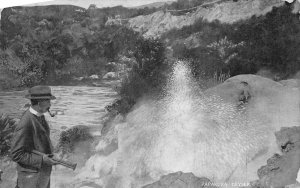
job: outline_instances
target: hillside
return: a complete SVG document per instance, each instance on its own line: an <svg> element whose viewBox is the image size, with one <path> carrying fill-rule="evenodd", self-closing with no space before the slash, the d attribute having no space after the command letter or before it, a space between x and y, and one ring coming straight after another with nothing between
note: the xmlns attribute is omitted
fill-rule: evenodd
<svg viewBox="0 0 300 188"><path fill-rule="evenodd" d="M85 9L80 7L68 5L52 5L50 6L26 7L13 7L3 9L2 13L0 37L0 51L1 57L0 62L1 72L6 72L5 75L14 75L14 77L7 76L0 81L5 83L5 87L9 87L28 86L40 83L57 83L62 80L66 81L74 77L87 77L94 74L102 75L115 69L107 66L109 62L121 61L122 57L125 56L129 49L133 50L134 44L137 39L137 33L122 26L104 26L108 17L118 15L122 13L127 14L131 14L129 9L122 7L118 7L102 9L99 12L97 8ZM15 80L14 84L10 84L9 80Z"/></svg>
<svg viewBox="0 0 300 188"><path fill-rule="evenodd" d="M140 9L147 8L145 7L152 8L158 8L162 7L166 4L168 5L174 2L175 1L164 1L162 2L156 2L148 4L138 6L134 7L132 7L130 8Z"/></svg>
<svg viewBox="0 0 300 188"><path fill-rule="evenodd" d="M130 9L120 6L108 8L98 8L92 4L88 9L70 5L59 5L28 7L15 7L3 9L2 13L0 38L1 54L1 65L8 66L8 73L17 75L23 80L20 85L28 85L37 83L41 78L44 83L54 79L60 80L75 76L80 77L95 74L104 74L112 69L106 67L109 62L122 62L124 58L132 62L137 61L132 53L135 49L137 38L141 34L145 37L160 37L166 47L166 56L170 61L174 58L189 58L194 66L197 79L202 76L207 77L225 74L231 76L242 74L255 74L261 69L271 69L272 74L279 74L280 79L289 77L299 70L298 56L291 52L298 44L299 26L297 16L291 14L290 7L280 0L265 1L251 0L230 1L226 0L192 0L188 2L179 0L158 8L151 8L145 7L141 9L134 8ZM16 66L13 62L24 62ZM77 65L77 69L71 68ZM289 37L284 37L287 33Z"/></svg>
<svg viewBox="0 0 300 188"><path fill-rule="evenodd" d="M92 4L93 4L100 8L108 7L119 6L121 5L125 7L137 7L142 6L144 9L144 5L145 3L149 3L150 7L152 3L150 2L155 2L154 5L158 5L164 2L169 2L169 0L157 0L153 1L149 0L145 2L146 1L137 1L133 2L129 0L130 1L118 0L113 0L115 1L107 0L98 1L92 0L49 0L49 1L30 4L30 6L44 6L56 4L57 5L73 5L85 8L87 9L91 3Z"/></svg>
<svg viewBox="0 0 300 188"><path fill-rule="evenodd" d="M205 5L194 8L182 0L160 8L164 10L144 8L132 10L121 6L99 9L93 5L86 9L76 6L58 5L39 7L17 7L7 8L2 11L0 38L0 89L7 89L32 86L38 84L67 85L69 80L84 79L93 76L113 75L118 73L118 69L126 70L124 78L117 90L119 99L104 109L108 112L101 133L108 143L100 143L99 162L95 163L98 153L87 168L88 174L86 181L91 177L89 173L97 174L105 179L106 175L112 177L108 182L119 180L120 174L111 174L110 165L123 170L115 171L139 183L158 180L157 176L168 171L175 172L181 170L187 172L195 171L195 175L178 173L170 175L170 179L182 176L197 181L203 176L211 179L218 178L225 180L242 178L254 180L259 178L258 183L271 187L284 179L288 180L285 184L294 179L296 168L290 176L285 176L294 161L299 162L299 150L293 151L293 146L298 147L299 128L285 129L281 127L299 126L299 80L291 79L300 75L300 32L299 15L291 13L293 7L278 0L234 0L190 0L196 5L201 2ZM162 170L156 166L163 151ZM208 151L211 157L206 159L202 158ZM244 174L243 167L245 161L248 172ZM108 170L102 171L102 163ZM268 160L276 152L283 156L276 155ZM208 164L202 167L193 164ZM127 164L138 164L137 168ZM195 158L185 158L194 154ZM102 149L106 154L103 160ZM139 178L150 175L144 180ZM180 62L185 66L178 66ZM116 123L119 119L122 123Z"/></svg>
<svg viewBox="0 0 300 188"><path fill-rule="evenodd" d="M74 6L64 5L60 6L54 5L49 6L33 7L18 7L4 8L1 13L1 30L8 34L8 38L12 38L19 34L26 29L32 30L37 28L42 25L49 27L49 29L53 29L61 21L77 22L82 21L87 13L85 9L80 7ZM48 23L42 23L43 21Z"/></svg>
<svg viewBox="0 0 300 188"><path fill-rule="evenodd" d="M254 15L263 15L271 11L273 6L281 6L285 3L280 0L263 1L261 0L241 0L236 2L232 1L216 1L210 2L204 6L199 6L196 10L186 11L180 14L183 15L171 15L175 13L168 11L159 11L149 15L136 17L129 20L129 27L133 28L136 31L141 32L147 37L157 37L168 31L175 28L179 29L185 26L191 25L201 18L208 21L219 20L223 23L231 23L249 18Z"/></svg>

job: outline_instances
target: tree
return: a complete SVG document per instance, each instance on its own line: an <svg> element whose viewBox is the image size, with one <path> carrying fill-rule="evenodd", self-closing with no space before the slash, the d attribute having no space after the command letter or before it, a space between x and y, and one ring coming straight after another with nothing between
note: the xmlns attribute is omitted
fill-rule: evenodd
<svg viewBox="0 0 300 188"><path fill-rule="evenodd" d="M0 48L3 50L7 49L8 45L9 45L8 38L7 34L4 32L0 30Z"/></svg>
<svg viewBox="0 0 300 188"><path fill-rule="evenodd" d="M135 48L133 54L136 63L129 74L128 78L123 80L121 87L118 91L123 100L125 100L124 104L130 104L129 107L127 105L125 112L127 112L134 103L141 97L146 94L152 94L156 92L161 90L166 80L167 80L165 72L167 70L168 66L165 60L165 49L164 45L160 40L156 39L146 39L139 37L135 44ZM124 110L118 109L119 112Z"/></svg>
<svg viewBox="0 0 300 188"><path fill-rule="evenodd" d="M230 61L238 55L237 50L239 48L243 47L245 43L243 41L236 44L235 45L232 41L228 40L227 36L225 36L225 37L208 45L207 46L212 54L215 54L219 59L221 63L226 64L230 63Z"/></svg>
<svg viewBox="0 0 300 188"><path fill-rule="evenodd" d="M139 38L139 39L136 43L136 49L135 47L134 57L136 58L137 64L136 69L139 73L144 79L151 79L153 75L157 72L160 67L162 66L165 59L164 52L165 54L165 49L164 45L160 40L156 39L147 39Z"/></svg>

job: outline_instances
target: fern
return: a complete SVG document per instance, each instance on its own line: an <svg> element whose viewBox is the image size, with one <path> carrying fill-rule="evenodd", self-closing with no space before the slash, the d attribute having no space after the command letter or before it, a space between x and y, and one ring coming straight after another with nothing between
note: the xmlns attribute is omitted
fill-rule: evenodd
<svg viewBox="0 0 300 188"><path fill-rule="evenodd" d="M4 114L1 114L0 117L0 155L1 157L7 155L10 148L10 143L13 136L13 132L16 126L16 121L11 118L8 116Z"/></svg>

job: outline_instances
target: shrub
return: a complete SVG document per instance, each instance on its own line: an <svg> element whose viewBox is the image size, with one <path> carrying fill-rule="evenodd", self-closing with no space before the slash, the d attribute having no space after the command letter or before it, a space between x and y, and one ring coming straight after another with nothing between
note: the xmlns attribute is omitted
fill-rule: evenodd
<svg viewBox="0 0 300 188"><path fill-rule="evenodd" d="M166 80L166 76L164 73L167 69L168 66L166 62L165 55L165 49L164 45L160 40L156 39L147 39L141 38L137 41L135 50L133 54L136 61L136 63L129 74L128 78L123 80L119 93L122 98L127 99L129 104L135 103L139 98L146 94L152 94L159 90Z"/></svg>
<svg viewBox="0 0 300 188"><path fill-rule="evenodd" d="M283 6L278 8L273 8L273 10L264 16L254 16L248 20L244 20L233 24L223 24L217 21L209 23L200 19L192 25L177 29L172 30L161 37L170 41L176 41L176 39L184 39L196 33L200 33L196 39L199 40L199 47L190 49L186 45L178 44L175 42L171 43L175 55L179 58L188 58L193 60L196 68L195 76L204 75L199 72L204 72L212 77L215 72L222 73L228 73L232 76L240 74L253 74L262 69L267 69L279 75L283 78L290 77L300 70L300 64L299 57L300 51L298 47L300 44L300 30L299 19L297 15L291 13L291 7L287 6Z"/></svg>
<svg viewBox="0 0 300 188"><path fill-rule="evenodd" d="M145 39L141 37L136 41L134 52L133 50L134 62L133 67L126 78L123 79L120 88L117 89L118 94L120 95L121 99L117 100L112 104L107 106L106 109L109 113L108 117L109 116L112 118L119 114L125 115L131 110L132 106L136 103L138 99L145 95L154 95L160 92L166 80L167 75L165 73L168 69L168 64L165 57L165 47L163 43L158 39Z"/></svg>
<svg viewBox="0 0 300 188"><path fill-rule="evenodd" d="M0 116L0 157L8 155L9 149L10 149L11 139L12 139L14 130L16 126L16 122L13 119L6 115L2 114Z"/></svg>
<svg viewBox="0 0 300 188"><path fill-rule="evenodd" d="M84 141L89 141L93 140L93 136L91 135L89 131L89 127L85 126L75 126L71 128L70 128L65 131L61 132L60 137L59 135L59 140L58 144L57 149L62 151L63 154L70 153L74 152L75 149L77 144Z"/></svg>
<svg viewBox="0 0 300 188"><path fill-rule="evenodd" d="M236 24L234 32L230 33L230 39L237 42L245 41L245 47L240 49L239 54L234 62L235 66L230 67L236 69L231 71L233 75L247 73L252 73L261 69L266 68L274 72L279 73L287 77L292 75L300 69L299 50L297 47L300 43L299 37L300 31L299 19L297 15L291 13L291 8L288 6L284 6L279 8L275 8L265 16L253 17L247 21Z"/></svg>

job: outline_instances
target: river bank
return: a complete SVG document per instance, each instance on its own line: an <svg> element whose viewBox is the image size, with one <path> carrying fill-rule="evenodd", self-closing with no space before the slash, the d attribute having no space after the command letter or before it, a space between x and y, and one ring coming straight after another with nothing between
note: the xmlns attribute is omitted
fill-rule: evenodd
<svg viewBox="0 0 300 188"><path fill-rule="evenodd" d="M52 83L47 83L47 82L39 84L41 85L60 86L87 86L106 87L110 87L115 88L120 86L121 82L121 80L117 79L112 80L106 79L88 79L76 80L72 79L72 80L61 81ZM26 89L29 87L23 86L18 86L4 87L0 82L0 91L8 91L6 92L15 91L21 91Z"/></svg>
<svg viewBox="0 0 300 188"><path fill-rule="evenodd" d="M53 94L57 96L57 100L53 101L52 110L59 112L55 118L47 117L52 127L52 134L56 135L66 128L82 125L89 126L96 137L102 135L101 142L95 141L94 153L89 157L82 155L75 155L69 160L76 161L80 164L78 170L74 172L59 167L53 174L53 182L58 188L89 187L99 187L117 181L121 184L133 182L139 185L156 181L160 175L179 171L192 172L198 177L205 177L217 183L226 181L235 182L248 182L259 179L257 183L268 186L269 179L276 185L277 177L283 177L282 181L285 185L293 183L295 173L289 175L290 171L271 170L275 168L288 169L285 161L290 161L289 165L294 165L296 171L298 156L291 153L286 155L280 150L280 146L288 146L299 141L288 138L290 133L283 137L282 142L278 143L277 137L281 135L277 133L282 127L291 127L299 125L299 80L289 80L278 82L255 75L242 75L230 78L222 84L199 93L189 76L188 71L182 64L175 69L168 88L168 94L162 100L141 100L125 118L117 123L112 123L105 134L101 133L105 105L113 101L114 92L112 88L80 86L52 86ZM10 103L25 100L22 92L14 92L5 94L6 100ZM257 171L276 153L283 156L280 160L276 160L276 166L269 166L269 162L260 172L257 178ZM75 152L83 154L85 150L79 150ZM289 132L296 133L293 128ZM88 148L84 144L81 148ZM299 138L297 135L290 138Z"/></svg>
<svg viewBox="0 0 300 188"><path fill-rule="evenodd" d="M51 111L57 114L56 116L52 118L46 113L46 118L49 123L51 130L51 139L55 147L58 143L58 140L61 132L70 128L77 126L86 126L90 128L90 131L95 138L99 137L103 124L103 118L106 114L105 107L113 102L116 98L117 94L113 88L115 82L108 81L106 82L101 82L101 86L86 86L82 81L81 86L51 86L52 92L58 99L52 101ZM4 113L17 120L21 117L21 115L27 107L25 106L30 102L24 98L27 89L24 89L19 88L18 90L0 91L0 113ZM16 177L15 164L6 157L0 158L0 168L4 173L2 177L2 182L0 182L0 186L5 188L14 187L15 179ZM84 164L85 156L82 150L75 151L78 155L72 156L70 160L77 162L79 167ZM60 174L63 172L66 174L71 173L68 170L58 167L55 173ZM59 175L55 175L58 179ZM82 147L86 149L86 146Z"/></svg>

